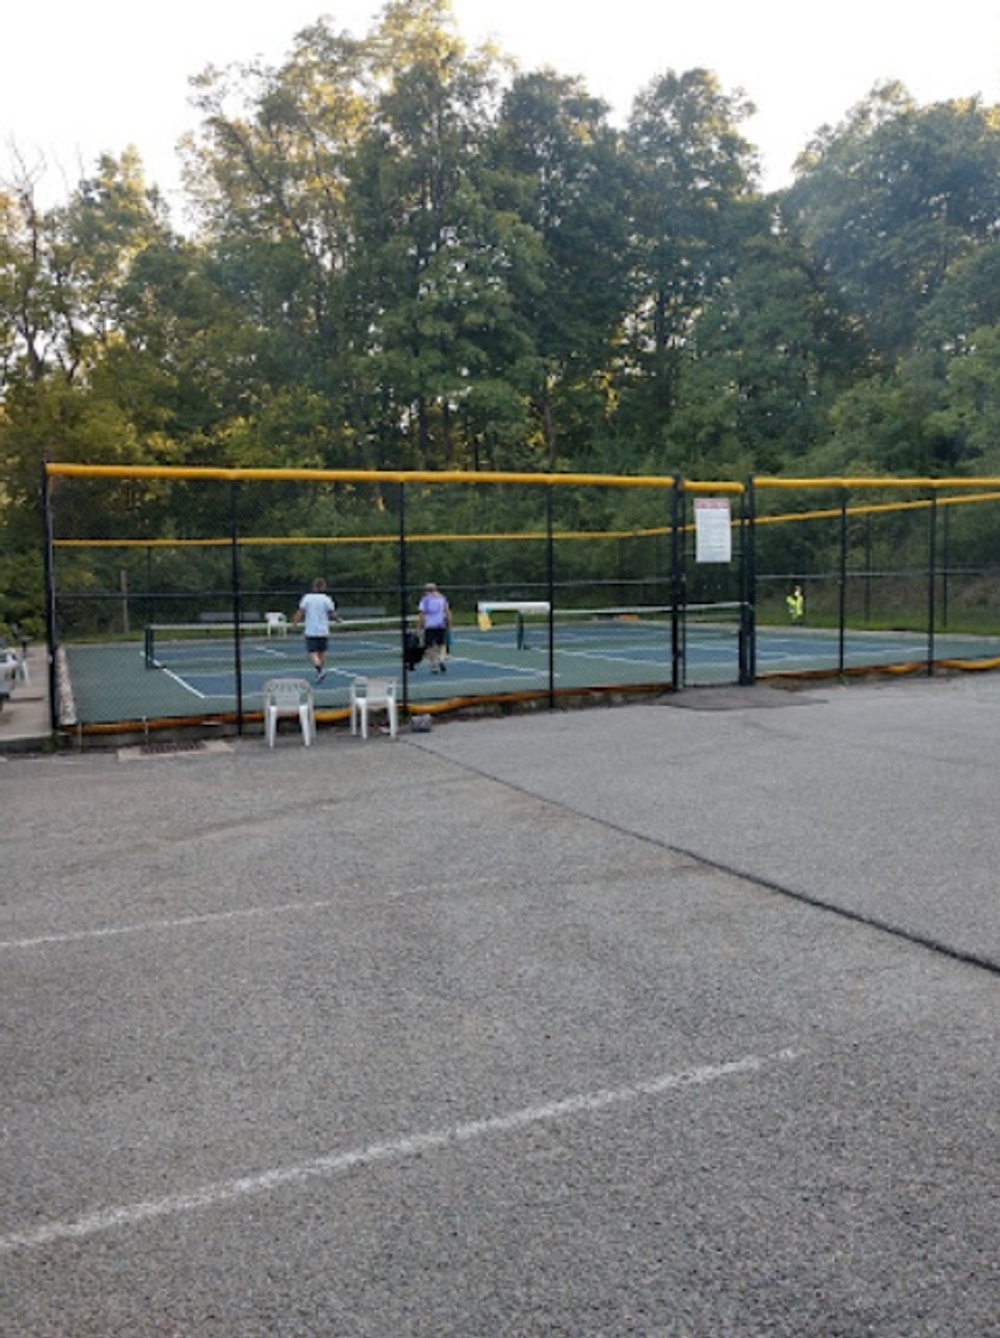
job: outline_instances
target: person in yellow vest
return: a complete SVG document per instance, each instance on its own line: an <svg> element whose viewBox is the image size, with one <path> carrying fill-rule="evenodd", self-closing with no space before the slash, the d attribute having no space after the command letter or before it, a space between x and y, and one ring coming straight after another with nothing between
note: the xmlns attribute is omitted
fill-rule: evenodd
<svg viewBox="0 0 1000 1338"><path fill-rule="evenodd" d="M801 585L796 584L791 592L786 598L786 603L791 623L802 623L804 616L804 596Z"/></svg>

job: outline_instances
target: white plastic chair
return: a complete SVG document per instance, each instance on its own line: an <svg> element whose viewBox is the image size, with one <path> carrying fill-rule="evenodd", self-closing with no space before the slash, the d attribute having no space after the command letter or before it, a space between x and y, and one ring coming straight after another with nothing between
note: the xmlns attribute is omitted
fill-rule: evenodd
<svg viewBox="0 0 1000 1338"><path fill-rule="evenodd" d="M27 662L23 655L12 648L4 646L0 651L0 675L11 684L16 682L29 683L29 672Z"/></svg>
<svg viewBox="0 0 1000 1338"><path fill-rule="evenodd" d="M265 613L267 637L270 637L274 631L280 636L287 636L288 626L287 616L283 612L273 611Z"/></svg>
<svg viewBox="0 0 1000 1338"><path fill-rule="evenodd" d="M265 731L269 747L274 747L279 716L297 716L302 730L304 744L309 747L316 737L315 715L312 688L304 679L286 678L269 680L264 687L264 707Z"/></svg>
<svg viewBox="0 0 1000 1338"><path fill-rule="evenodd" d="M351 687L351 735L357 735L359 727L362 739L368 738L369 715L376 710L386 710L388 718L390 736L395 739L398 729L397 683L392 679L358 677L353 680Z"/></svg>
<svg viewBox="0 0 1000 1338"><path fill-rule="evenodd" d="M5 702L9 699L18 676L18 664L13 652L9 652L0 649L0 710L2 710Z"/></svg>

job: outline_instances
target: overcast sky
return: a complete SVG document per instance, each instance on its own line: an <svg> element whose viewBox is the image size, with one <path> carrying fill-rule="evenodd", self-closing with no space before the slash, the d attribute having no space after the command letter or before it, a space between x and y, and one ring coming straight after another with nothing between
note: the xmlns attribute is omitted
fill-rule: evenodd
<svg viewBox="0 0 1000 1338"><path fill-rule="evenodd" d="M460 33L472 45L492 36L527 70L549 64L562 74L582 76L591 92L611 103L615 121L623 123L634 95L658 73L703 67L715 72L727 92L741 87L759 109L744 131L761 152L766 189L787 185L793 160L820 125L838 123L880 80L899 79L920 103L978 95L990 104L1000 104L1000 0L967 0L953 9L887 0L842 0L834 6L806 7L798 0L721 0L705 5L689 0L619 0L600 6L536 0L453 0ZM173 0L173 4L146 8L124 0L51 0L42 8L10 0L0 30L3 70L0 80L0 175L8 175L14 145L28 161L48 163L41 196L61 199L103 151L119 154L130 143L140 151L148 178L176 202L178 182L177 139L198 123L188 103L188 80L210 63L223 65L261 56L277 64L288 51L295 34L321 16L359 36L367 31L382 5L358 0L324 4L322 0L284 0L276 5L217 0Z"/></svg>

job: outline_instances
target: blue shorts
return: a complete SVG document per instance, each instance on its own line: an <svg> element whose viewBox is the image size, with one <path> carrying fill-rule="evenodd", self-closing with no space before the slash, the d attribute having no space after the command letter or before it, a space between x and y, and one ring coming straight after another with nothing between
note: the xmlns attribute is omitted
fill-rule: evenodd
<svg viewBox="0 0 1000 1338"><path fill-rule="evenodd" d="M326 653L328 646L328 636L307 636L305 639L307 653Z"/></svg>

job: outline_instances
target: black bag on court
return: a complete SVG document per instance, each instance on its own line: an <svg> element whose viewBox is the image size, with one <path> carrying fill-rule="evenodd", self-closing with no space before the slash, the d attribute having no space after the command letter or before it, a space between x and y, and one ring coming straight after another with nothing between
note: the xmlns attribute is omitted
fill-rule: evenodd
<svg viewBox="0 0 1000 1338"><path fill-rule="evenodd" d="M406 631L404 638L404 660L408 671L416 668L424 657L425 649L420 637L415 631Z"/></svg>

